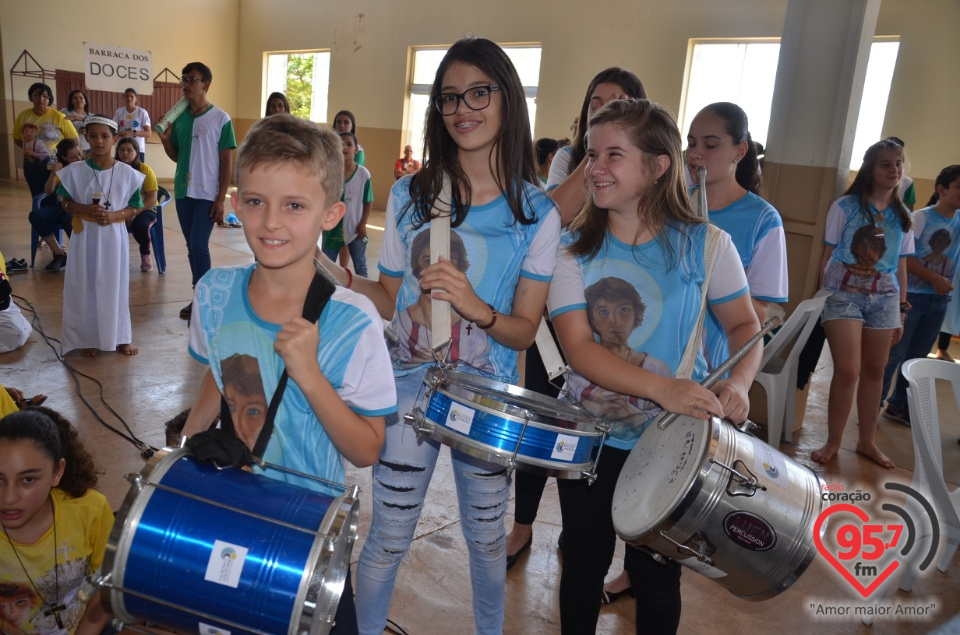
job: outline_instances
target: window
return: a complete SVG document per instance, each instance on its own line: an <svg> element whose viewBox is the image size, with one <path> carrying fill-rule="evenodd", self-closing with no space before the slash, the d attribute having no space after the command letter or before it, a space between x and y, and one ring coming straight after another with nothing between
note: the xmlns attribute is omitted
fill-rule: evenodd
<svg viewBox="0 0 960 635"><path fill-rule="evenodd" d="M413 53L413 65L409 87L409 99L406 122L406 143L413 147L415 156L419 156L423 150L423 131L426 112L430 106L429 93L439 65L447 51L447 48L414 48ZM529 113L532 135L535 126L537 93L542 49L537 45L502 46L516 68L525 92Z"/></svg>
<svg viewBox="0 0 960 635"><path fill-rule="evenodd" d="M269 95L274 92L284 93L288 100L292 114L317 122L325 122L327 118L330 56L330 51L298 51L293 52L268 53L266 57L267 75L266 90L263 97L264 109Z"/></svg>
<svg viewBox="0 0 960 635"><path fill-rule="evenodd" d="M693 41L690 58L687 84L681 106L680 128L685 139L691 121L704 106L718 101L729 101L739 104L748 114L751 135L754 140L766 146L772 100L780 47L779 39L766 40L722 41ZM885 39L876 41L872 44L858 120L850 169L859 169L863 154L868 146L880 139L891 82L900 42Z"/></svg>

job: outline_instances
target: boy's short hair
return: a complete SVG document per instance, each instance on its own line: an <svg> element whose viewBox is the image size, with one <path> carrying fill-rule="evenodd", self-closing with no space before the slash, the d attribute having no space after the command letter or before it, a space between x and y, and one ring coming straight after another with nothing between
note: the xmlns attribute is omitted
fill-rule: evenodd
<svg viewBox="0 0 960 635"><path fill-rule="evenodd" d="M241 169L251 170L260 167L290 164L305 168L318 175L326 197L325 206L331 206L341 198L343 187L343 159L342 144L338 135L325 127L285 113L261 119L254 124L237 150L236 177L239 186Z"/></svg>
<svg viewBox="0 0 960 635"><path fill-rule="evenodd" d="M212 71L208 66L201 62L191 62L182 68L181 75L186 75L194 70L200 74L202 81L209 83L212 83Z"/></svg>
<svg viewBox="0 0 960 635"><path fill-rule="evenodd" d="M354 145L355 147L359 147L359 143L357 138L356 135L352 132L342 132L338 133L341 138L347 136L353 139Z"/></svg>

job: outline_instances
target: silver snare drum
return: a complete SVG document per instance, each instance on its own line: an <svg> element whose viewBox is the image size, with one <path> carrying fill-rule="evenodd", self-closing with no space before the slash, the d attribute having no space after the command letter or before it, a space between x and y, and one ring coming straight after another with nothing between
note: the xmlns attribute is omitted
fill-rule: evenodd
<svg viewBox="0 0 960 635"><path fill-rule="evenodd" d="M769 599L787 588L804 572L816 554L813 533L814 523L825 505L820 496L824 482L820 475L725 421L715 418L707 422L682 415L665 430L651 424L632 450L622 470L615 491L612 516L617 534L630 545L647 547L710 578L740 598L755 600Z"/></svg>
<svg viewBox="0 0 960 635"><path fill-rule="evenodd" d="M506 467L568 479L594 479L596 460L606 434L602 423L582 408L515 386L475 375L433 367L424 378L424 390L414 411L404 417L419 433L471 455Z"/></svg>

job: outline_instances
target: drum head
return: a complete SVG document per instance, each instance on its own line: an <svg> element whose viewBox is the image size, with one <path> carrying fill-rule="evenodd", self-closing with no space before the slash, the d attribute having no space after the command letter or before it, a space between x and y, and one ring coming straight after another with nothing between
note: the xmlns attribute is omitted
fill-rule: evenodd
<svg viewBox="0 0 960 635"><path fill-rule="evenodd" d="M648 426L631 452L620 474L613 499L612 520L618 535L628 543L638 542L662 523L678 508L693 485L707 449L712 427L710 423L682 415L664 430L659 429L656 420Z"/></svg>

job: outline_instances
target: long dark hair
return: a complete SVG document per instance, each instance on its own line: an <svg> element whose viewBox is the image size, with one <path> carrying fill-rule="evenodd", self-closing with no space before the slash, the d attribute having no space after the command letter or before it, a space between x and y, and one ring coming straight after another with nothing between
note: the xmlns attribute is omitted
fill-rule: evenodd
<svg viewBox="0 0 960 635"><path fill-rule="evenodd" d="M676 229L686 235L682 226L699 224L705 222L691 209L683 174L682 143L679 130L671 114L661 106L647 100L617 100L609 103L596 112L589 122L589 128L601 124L612 124L623 132L628 143L640 149L644 155L645 167L651 173L656 170L656 156L666 155L671 162L664 174L650 184L639 201L637 212L644 220L644 224L655 234L663 252L667 255L667 269L676 265L677 257L673 244L661 230L666 226ZM577 237L568 249L573 256L594 257L598 255L606 238L608 222L608 210L597 207L590 195L583 209L571 223L570 230Z"/></svg>
<svg viewBox="0 0 960 635"><path fill-rule="evenodd" d="M599 84L610 83L618 85L630 99L647 99L647 94L641 80L633 72L621 67L610 67L597 74L590 83L586 92L580 111L577 123L577 129L571 146L572 150L572 157L569 164L569 175L581 163L586 153L586 133L589 121L589 110L592 94Z"/></svg>
<svg viewBox="0 0 960 635"><path fill-rule="evenodd" d="M278 92L271 93L266 102L264 117L270 116L271 113L269 112L270 104L273 100L278 99L284 104L285 113L290 114L290 108L289 103L284 93Z"/></svg>
<svg viewBox="0 0 960 635"><path fill-rule="evenodd" d="M489 167L499 188L504 194L516 221L522 224L532 224L535 219L527 217L524 211L525 200L524 183L537 183L537 177L528 111L523 87L516 70L506 53L494 42L481 38L466 38L458 41L449 49L438 67L430 93L430 100L425 119L424 156L429 156L423 167L409 182L414 225L418 228L430 220L433 206L441 191L445 176L450 178L451 188L452 227L458 226L464 221L471 204L471 185L458 158L458 146L447 130L442 116L434 105L441 91L443 77L453 63L469 64L487 75L500 87L501 123L491 151Z"/></svg>
<svg viewBox="0 0 960 635"><path fill-rule="evenodd" d="M44 407L34 407L12 413L0 420L0 439L15 441L23 439L32 441L53 463L55 468L61 459L65 459L65 470L58 487L74 498L80 497L89 489L95 488L99 474L95 466L92 456L85 448L76 429L61 415L55 411Z"/></svg>
<svg viewBox="0 0 960 635"><path fill-rule="evenodd" d="M139 171L141 166L141 162L139 158L139 154L140 150L139 145L135 138L131 137L121 137L116 145L115 152L115 159L122 162L119 157L119 150L122 145L126 143L132 145L136 151L134 159L129 165Z"/></svg>
<svg viewBox="0 0 960 635"><path fill-rule="evenodd" d="M89 100L84 91L77 89L70 92L68 97L67 102L66 108L75 112L76 112L73 103L73 98L75 94L80 93L84 98L84 113L89 114Z"/></svg>
<svg viewBox="0 0 960 635"><path fill-rule="evenodd" d="M885 139L871 145L865 153L862 164L854 180L844 193L844 196L852 195L857 197L861 208L861 213L866 221L871 225L875 222L870 210L869 198L875 187L873 172L878 162L880 151L891 149L895 150L903 156L903 145L889 139ZM908 231L912 224L912 217L899 195L897 187L893 192L891 204L900 220L904 232Z"/></svg>
<svg viewBox="0 0 960 635"><path fill-rule="evenodd" d="M67 165L65 158L66 154L75 148L80 147L77 138L65 138L58 142L56 147L57 161L63 165Z"/></svg>
<svg viewBox="0 0 960 635"><path fill-rule="evenodd" d="M742 187L753 194L760 195L762 185L756 144L752 139L749 129L747 113L738 105L730 102L716 102L703 108L698 114L711 113L723 120L725 124L725 131L732 139L735 145L746 142L747 146L747 152L737 164L735 176L737 183Z"/></svg>
<svg viewBox="0 0 960 635"><path fill-rule="evenodd" d="M357 129L354 115L351 111L347 110L339 110L334 117L333 121L335 122L337 118L341 115L345 115L350 119L351 123L351 129L349 132L356 134Z"/></svg>
<svg viewBox="0 0 960 635"><path fill-rule="evenodd" d="M960 165L955 164L943 168L938 175L935 181L934 191L930 199L927 204L927 206L935 205L939 200L939 194L936 188L940 186L947 188L955 181L960 178Z"/></svg>

